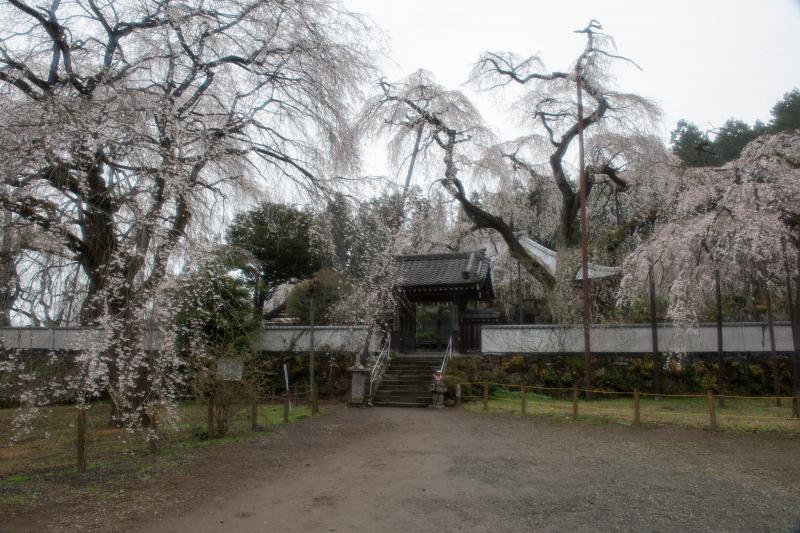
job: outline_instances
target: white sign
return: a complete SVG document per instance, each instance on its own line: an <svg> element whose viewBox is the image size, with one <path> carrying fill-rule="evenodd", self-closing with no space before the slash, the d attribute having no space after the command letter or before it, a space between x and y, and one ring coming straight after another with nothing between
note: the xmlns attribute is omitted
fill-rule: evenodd
<svg viewBox="0 0 800 533"><path fill-rule="evenodd" d="M241 381L243 373L243 362L241 361L229 359L221 359L217 361L217 374L218 378L224 381Z"/></svg>

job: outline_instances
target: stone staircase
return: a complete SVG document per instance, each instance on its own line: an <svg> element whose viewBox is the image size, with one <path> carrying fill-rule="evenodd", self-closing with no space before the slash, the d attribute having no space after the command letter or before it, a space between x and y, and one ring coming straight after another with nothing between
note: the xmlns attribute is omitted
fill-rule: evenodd
<svg viewBox="0 0 800 533"><path fill-rule="evenodd" d="M372 400L373 406L392 407L429 407L432 403L432 396L429 388L433 380L433 375L441 363L441 356L412 356L397 356L391 360L380 385Z"/></svg>

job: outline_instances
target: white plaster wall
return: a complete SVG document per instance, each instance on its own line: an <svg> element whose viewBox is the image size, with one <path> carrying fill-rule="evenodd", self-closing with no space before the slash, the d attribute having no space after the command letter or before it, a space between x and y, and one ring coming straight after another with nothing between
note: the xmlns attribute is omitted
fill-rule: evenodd
<svg viewBox="0 0 800 533"><path fill-rule="evenodd" d="M255 348L260 351L273 352L304 352L310 350L310 328L303 326L268 326L263 329ZM315 349L332 351L353 352L363 349L367 333L367 327L323 326L318 326L314 328L315 338ZM379 351L380 340L379 336L373 335L370 344L370 351Z"/></svg>
<svg viewBox="0 0 800 533"><path fill-rule="evenodd" d="M481 328L481 352L488 354L519 353L583 353L583 339L581 326L519 325L488 325ZM0 328L0 346L11 349L61 350L78 351L100 341L103 332L89 328ZM647 353L652 350L650 325L594 325L591 330L591 348L593 353ZM704 324L692 331L678 330L667 323L658 326L659 350L663 352L716 352L716 327L712 324ZM766 323L728 323L723 328L723 347L726 352L769 352L769 337ZM271 326L263 329L255 347L258 351L277 352L301 352L310 350L310 329L303 326ZM318 350L354 352L362 349L367 335L366 327L318 326L315 330L315 345ZM790 326L785 322L775 323L776 349L785 352L793 350ZM146 349L157 349L162 342L160 331L146 332L143 341ZM371 339L370 352L379 351L380 338L376 335Z"/></svg>
<svg viewBox="0 0 800 533"><path fill-rule="evenodd" d="M481 328L481 352L487 354L518 353L583 353L583 334L581 326L517 325L488 325ZM653 351L650 325L593 325L590 332L592 353L645 353ZM668 324L658 324L658 343L660 352L717 352L716 325L704 324L693 330L678 329ZM723 348L725 352L770 352L769 336L766 324L756 323L729 323L723 326ZM785 322L777 322L775 326L776 350L789 352L793 349L790 325Z"/></svg>
<svg viewBox="0 0 800 533"><path fill-rule="evenodd" d="M102 343L104 331L91 328L0 328L0 346L10 349L52 350L79 351ZM152 350L160 348L162 341L162 336L159 330L150 330L145 332L142 340L146 350Z"/></svg>

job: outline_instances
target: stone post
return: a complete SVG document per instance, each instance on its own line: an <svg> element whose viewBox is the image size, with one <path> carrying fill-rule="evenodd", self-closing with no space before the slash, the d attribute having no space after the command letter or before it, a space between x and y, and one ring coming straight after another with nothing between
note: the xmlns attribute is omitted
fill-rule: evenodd
<svg viewBox="0 0 800 533"><path fill-rule="evenodd" d="M362 365L360 361L357 361L355 365L349 369L351 373L351 398L349 404L351 406L358 407L362 407L366 406L368 390L367 389L370 370Z"/></svg>
<svg viewBox="0 0 800 533"><path fill-rule="evenodd" d="M435 381L430 387L430 390L432 394L432 408L437 409L444 408L444 396L447 391L447 386L443 380L439 381Z"/></svg>

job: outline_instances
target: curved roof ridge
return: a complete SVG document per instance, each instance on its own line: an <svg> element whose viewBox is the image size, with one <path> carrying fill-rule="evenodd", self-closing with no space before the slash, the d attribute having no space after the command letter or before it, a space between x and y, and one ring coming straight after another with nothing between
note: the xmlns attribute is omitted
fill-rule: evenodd
<svg viewBox="0 0 800 533"><path fill-rule="evenodd" d="M426 260L433 259L449 259L468 258L471 254L475 254L477 259L481 259L485 256L486 248L481 248L481 249L457 252L444 253L444 252L429 254L404 254L395 256L395 259L402 261Z"/></svg>

